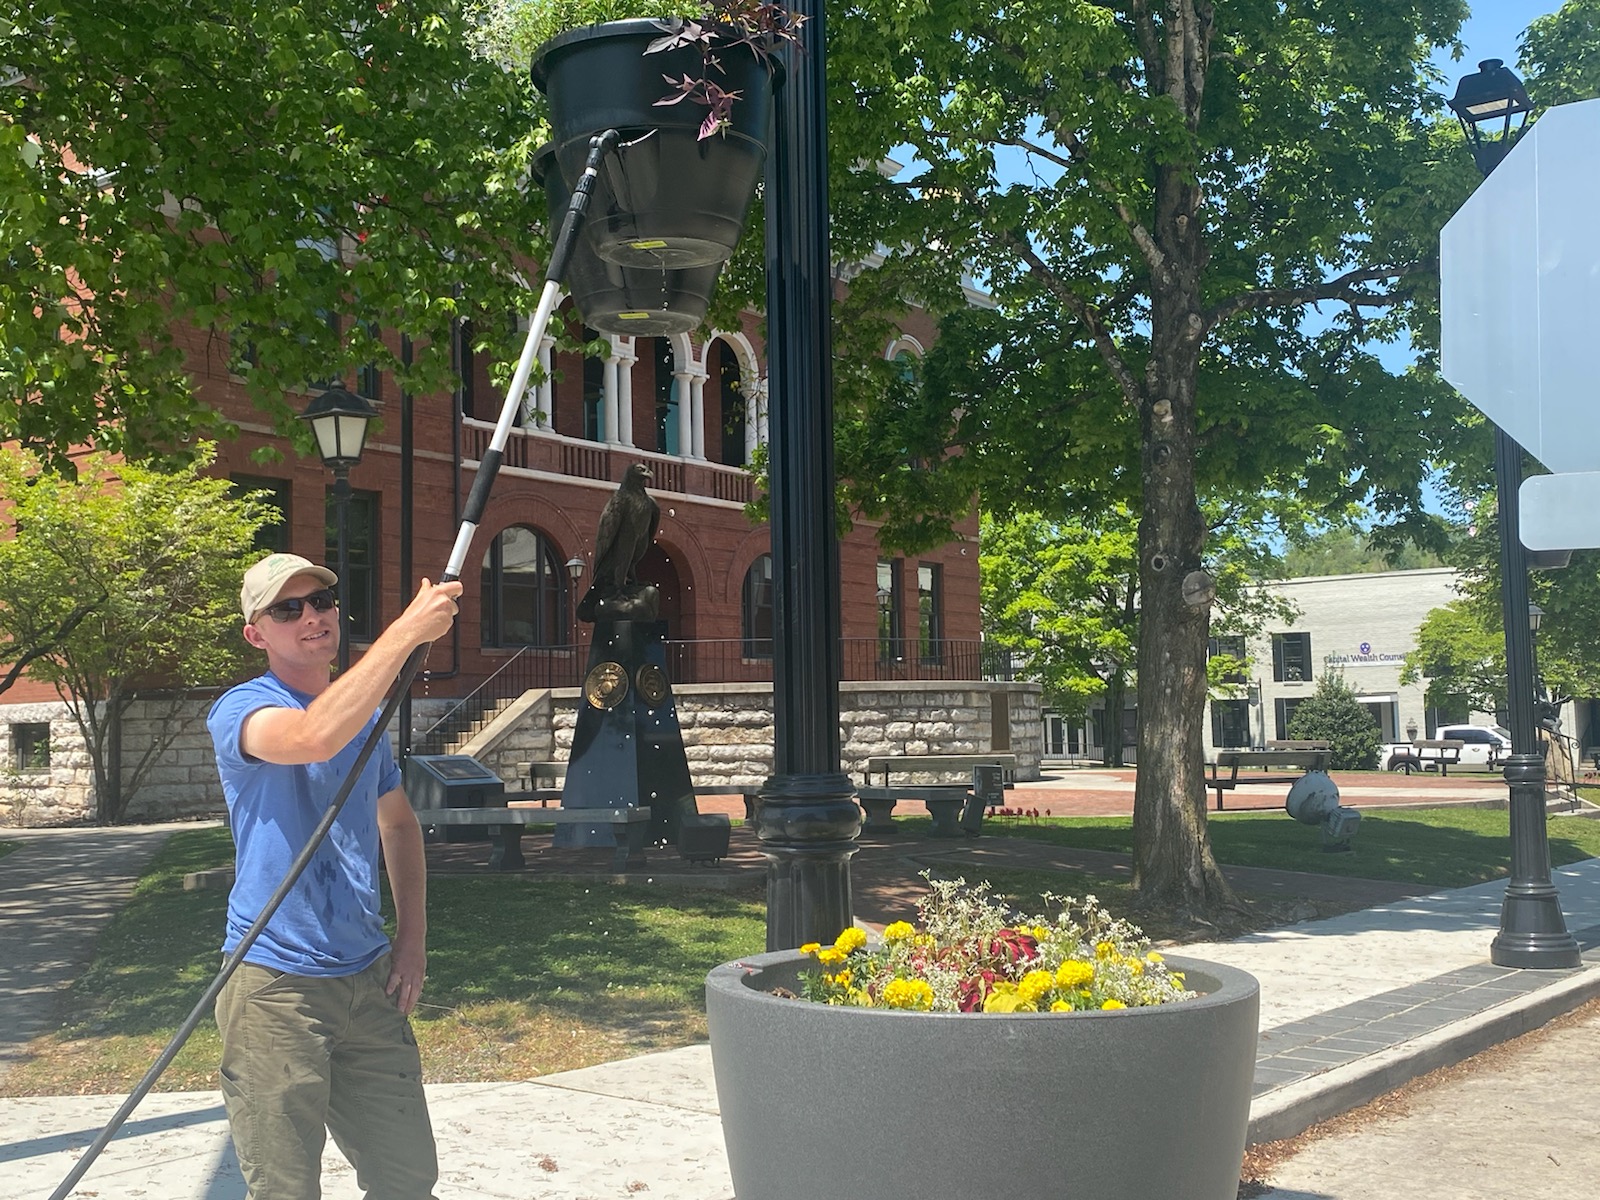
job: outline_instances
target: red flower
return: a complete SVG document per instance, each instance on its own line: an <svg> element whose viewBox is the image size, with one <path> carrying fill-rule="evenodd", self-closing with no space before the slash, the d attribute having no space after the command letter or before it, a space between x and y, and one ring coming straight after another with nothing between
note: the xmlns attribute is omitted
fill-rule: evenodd
<svg viewBox="0 0 1600 1200"><path fill-rule="evenodd" d="M983 1002L994 982L996 977L992 970L982 970L973 976L962 980L958 990L957 1002L958 1010L962 1012L977 1012L982 1010Z"/></svg>
<svg viewBox="0 0 1600 1200"><path fill-rule="evenodd" d="M999 959L1009 963L1027 962L1037 958L1039 954L1037 942L1031 935L1015 930L1007 928L998 931L981 950L983 957Z"/></svg>

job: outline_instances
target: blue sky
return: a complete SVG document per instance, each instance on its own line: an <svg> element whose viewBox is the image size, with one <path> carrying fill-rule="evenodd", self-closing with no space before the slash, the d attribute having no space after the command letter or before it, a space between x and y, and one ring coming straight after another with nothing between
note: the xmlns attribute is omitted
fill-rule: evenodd
<svg viewBox="0 0 1600 1200"><path fill-rule="evenodd" d="M1515 70L1520 36L1529 23L1538 17L1558 10L1561 6L1558 0L1480 0L1472 5L1472 15L1463 26L1460 37L1467 50L1459 63L1452 63L1447 55L1436 56L1436 61L1445 72L1453 92L1455 82L1463 75L1474 71L1479 60L1493 57L1500 58Z"/></svg>

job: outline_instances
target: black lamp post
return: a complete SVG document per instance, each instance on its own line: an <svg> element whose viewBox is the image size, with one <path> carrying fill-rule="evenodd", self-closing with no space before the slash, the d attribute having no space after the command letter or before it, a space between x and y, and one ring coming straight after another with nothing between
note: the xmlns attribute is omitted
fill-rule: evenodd
<svg viewBox="0 0 1600 1200"><path fill-rule="evenodd" d="M348 667L350 634L348 531L349 472L361 460L369 421L379 414L369 401L341 387L334 387L312 400L300 417L312 426L324 464L333 472L337 541L337 571L341 596L339 630L338 664L341 674Z"/></svg>
<svg viewBox="0 0 1600 1200"><path fill-rule="evenodd" d="M576 609L578 605L578 586L586 568L586 562L581 556L575 555L564 563L571 583L570 598L572 643L576 654L579 642L578 623Z"/></svg>
<svg viewBox="0 0 1600 1200"><path fill-rule="evenodd" d="M1524 968L1572 968L1579 965L1580 949L1566 928L1551 878L1545 796L1545 767L1535 741L1534 692L1527 553L1520 540L1519 491L1522 478L1523 448L1496 426L1495 463L1503 622L1506 641L1507 711L1513 751L1502 769L1510 790L1511 874L1502 908L1500 929L1491 945L1490 958L1497 965ZM1498 58L1481 61L1478 73L1462 79L1449 105L1459 118L1481 174L1486 178L1510 152L1533 107L1521 82Z"/></svg>
<svg viewBox="0 0 1600 1200"><path fill-rule="evenodd" d="M835 520L831 346L832 275L829 255L824 16L822 0L796 0L791 10L806 19L801 31L803 52L788 55L786 83L775 92L772 144L765 183L771 434L769 485L774 583L774 775L764 783L755 827L767 862L768 950L833 939L853 921L849 864L862 821L852 782L841 770L838 683L841 675L840 570Z"/></svg>

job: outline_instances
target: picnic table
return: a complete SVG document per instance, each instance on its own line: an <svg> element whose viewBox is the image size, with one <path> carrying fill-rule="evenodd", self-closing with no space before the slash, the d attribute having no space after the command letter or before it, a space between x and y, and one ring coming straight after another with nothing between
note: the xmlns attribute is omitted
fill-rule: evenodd
<svg viewBox="0 0 1600 1200"><path fill-rule="evenodd" d="M976 753L972 754L935 754L875 756L867 758L864 770L865 782L870 785L874 774L883 773L883 786L890 786L891 774L915 774L964 772L968 774L977 766L999 766L1004 769L1008 783L1016 765L1016 755L1012 753Z"/></svg>
<svg viewBox="0 0 1600 1200"><path fill-rule="evenodd" d="M1325 745L1311 744L1297 748L1279 748L1218 751L1210 765L1206 787L1216 792L1216 810L1223 810L1223 792L1245 786L1294 784L1306 771L1327 771L1331 750ZM1272 773L1275 768L1298 768L1301 774Z"/></svg>
<svg viewBox="0 0 1600 1200"><path fill-rule="evenodd" d="M1466 742L1458 739L1415 740L1411 744L1412 754L1401 760L1401 768L1408 776L1414 767L1425 769L1431 765L1437 766L1441 776L1446 776L1450 765L1458 765ZM1491 767L1493 764L1493 748L1491 748Z"/></svg>
<svg viewBox="0 0 1600 1200"><path fill-rule="evenodd" d="M1003 801L1003 787L1011 786L1009 777L1016 767L1016 755L1009 753L896 755L868 757L864 766L865 785L858 790L857 797L865 814L864 831L889 832L893 830L892 811L900 800L919 800L927 809L932 820L932 835L938 837L957 837L963 832L959 820L963 806L974 796L978 772L998 768L1003 779L998 799L992 791L984 796L984 804L997 804ZM952 783L891 783L892 776L918 774L948 775L965 771L972 782ZM874 774L882 774L882 786L873 785Z"/></svg>
<svg viewBox="0 0 1600 1200"><path fill-rule="evenodd" d="M417 809L416 817L425 830L441 826L468 826L486 828L495 842L487 865L493 870L521 870L525 864L520 842L526 826L569 824L612 827L616 846L612 868L620 872L631 866L643 866L651 812L649 807L610 807L551 809L518 805L503 807Z"/></svg>

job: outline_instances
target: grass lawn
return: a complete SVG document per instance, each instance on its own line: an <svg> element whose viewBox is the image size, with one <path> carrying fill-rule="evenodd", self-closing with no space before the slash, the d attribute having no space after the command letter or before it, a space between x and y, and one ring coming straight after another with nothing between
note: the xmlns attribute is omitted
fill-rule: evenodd
<svg viewBox="0 0 1600 1200"><path fill-rule="evenodd" d="M1510 861L1508 814L1501 810L1455 806L1393 811L1366 809L1350 853L1330 854L1321 852L1319 829L1294 822L1281 812L1207 814L1211 840L1217 860L1226 865L1261 867L1400 882L1440 888L1460 887L1508 876ZM984 835L1020 837L1077 848L1132 854L1132 821L1130 817L1041 818L1037 821L993 818L984 821ZM1557 866L1600 855L1600 822L1579 818L1552 817L1549 823L1551 862Z"/></svg>
<svg viewBox="0 0 1600 1200"><path fill-rule="evenodd" d="M429 886L430 952L428 986L414 1020L428 1078L438 1082L527 1078L704 1039L703 978L711 966L764 948L766 899L760 885L744 893L568 883L487 875L433 877ZM196 829L175 833L139 882L131 903L102 937L93 965L70 993L71 1023L30 1045L32 1056L0 1080L5 1095L124 1092L135 1085L215 975L226 900L224 890L182 891L183 874L230 864L233 850L225 829ZM1323 854L1317 829L1297 824L1280 812L1209 814L1212 844L1221 863L1396 881L1437 889L1501 878L1510 870L1507 813L1488 809L1442 807L1396 811L1366 810L1351 854ZM1159 942L1180 942L1227 936L1345 911L1356 903L1244 895L1245 909L1202 927L1181 916L1140 907L1125 873L998 867L960 871L1027 913L1045 912L1044 894L1094 895L1113 913L1131 918ZM1024 838L1077 848L1131 853L1131 818L1046 818L1035 822L993 818L985 821L985 836ZM214 1087L219 1048L215 1025L207 1018L157 1085L168 1090ZM1551 818L1551 860L1558 865L1600 855L1600 821ZM930 824L920 817L895 819L909 834Z"/></svg>
<svg viewBox="0 0 1600 1200"><path fill-rule="evenodd" d="M427 989L414 1019L427 1077L433 1081L527 1078L704 1039L703 979L712 965L765 948L765 894L540 882L518 877L434 877L429 884L430 953ZM6 1095L122 1092L136 1084L182 1022L217 971L226 900L225 890L182 891L184 873L231 864L232 844L223 828L176 832L143 876L129 905L103 935L92 966L70 992L71 1023L31 1044L32 1058L9 1071L0 1086ZM220 1046L214 1022L207 1016L158 1084L163 1091L213 1087Z"/></svg>

